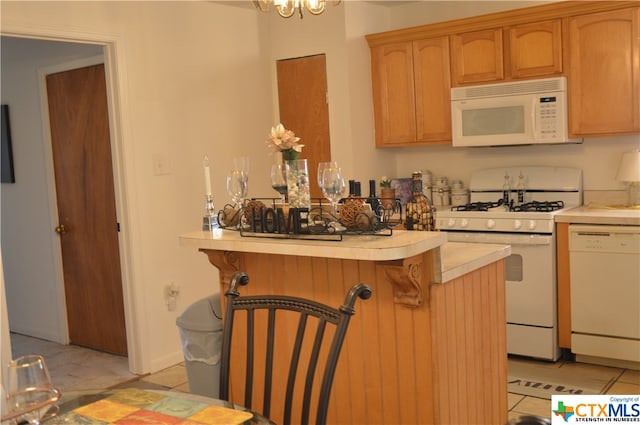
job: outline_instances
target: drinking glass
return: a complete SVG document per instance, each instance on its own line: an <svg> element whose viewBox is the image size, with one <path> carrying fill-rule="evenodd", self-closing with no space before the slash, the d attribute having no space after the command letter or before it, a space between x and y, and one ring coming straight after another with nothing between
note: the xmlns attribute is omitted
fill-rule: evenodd
<svg viewBox="0 0 640 425"><path fill-rule="evenodd" d="M236 171L240 171L244 173L247 177L249 176L250 166L250 161L249 157L245 156L241 157L237 157L233 158L234 167L233 170Z"/></svg>
<svg viewBox="0 0 640 425"><path fill-rule="evenodd" d="M283 164L273 164L271 170L271 180L272 188L277 191L280 195L282 204L284 204L286 200L285 194L286 195L288 189L286 179L286 166Z"/></svg>
<svg viewBox="0 0 640 425"><path fill-rule="evenodd" d="M317 175L317 179L319 187L322 188L322 179L323 173L326 168L337 168L339 167L337 161L330 161L328 162L322 162L318 163Z"/></svg>
<svg viewBox="0 0 640 425"><path fill-rule="evenodd" d="M8 385L7 404L9 409L17 413L16 419L18 423L39 424L47 412L59 397L59 392L53 386L43 357L39 355L26 355L13 360L8 364Z"/></svg>
<svg viewBox="0 0 640 425"><path fill-rule="evenodd" d="M333 215L337 217L337 206L340 199L344 198L347 194L347 186L342 171L339 167L328 167L323 172L321 182L321 186L324 196L330 201Z"/></svg>
<svg viewBox="0 0 640 425"><path fill-rule="evenodd" d="M232 199L234 205L242 205L248 193L248 176L242 171L234 170L230 171L227 177L227 191L229 195Z"/></svg>

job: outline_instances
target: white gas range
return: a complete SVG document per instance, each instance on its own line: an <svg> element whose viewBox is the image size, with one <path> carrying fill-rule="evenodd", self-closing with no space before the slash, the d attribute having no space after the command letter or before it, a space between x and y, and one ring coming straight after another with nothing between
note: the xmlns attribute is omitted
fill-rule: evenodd
<svg viewBox="0 0 640 425"><path fill-rule="evenodd" d="M470 184L470 204L436 212L436 227L442 231L447 231L449 241L511 244L512 254L506 260L507 324L507 345L508 353L557 361L560 355L557 340L557 295L555 229L554 216L560 212L582 204L582 170L573 168L521 166L486 169L472 173ZM505 192L508 188L508 202Z"/></svg>

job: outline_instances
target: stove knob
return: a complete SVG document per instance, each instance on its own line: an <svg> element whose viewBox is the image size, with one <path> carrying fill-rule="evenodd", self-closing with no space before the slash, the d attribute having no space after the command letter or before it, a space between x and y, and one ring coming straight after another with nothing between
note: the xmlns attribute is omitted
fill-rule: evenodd
<svg viewBox="0 0 640 425"><path fill-rule="evenodd" d="M529 224L528 226L529 230L534 230L536 228L536 224L537 224L535 220L529 220Z"/></svg>
<svg viewBox="0 0 640 425"><path fill-rule="evenodd" d="M468 227L469 223L469 220L465 218L464 217L461 221L461 227L464 228Z"/></svg>
<svg viewBox="0 0 640 425"><path fill-rule="evenodd" d="M453 218L449 218L448 223L447 221L447 225L449 228L454 227L455 223L455 219Z"/></svg>
<svg viewBox="0 0 640 425"><path fill-rule="evenodd" d="M522 227L522 223L521 220L515 220L514 225L514 227L516 230L521 228Z"/></svg>
<svg viewBox="0 0 640 425"><path fill-rule="evenodd" d="M496 225L495 220L491 219L490 219L488 220L487 221L487 228L489 229L493 229L495 226Z"/></svg>

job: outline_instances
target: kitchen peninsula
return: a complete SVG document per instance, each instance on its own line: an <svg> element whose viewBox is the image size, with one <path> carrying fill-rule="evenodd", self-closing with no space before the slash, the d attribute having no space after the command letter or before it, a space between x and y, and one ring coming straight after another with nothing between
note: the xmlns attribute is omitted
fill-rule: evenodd
<svg viewBox="0 0 640 425"><path fill-rule="evenodd" d="M327 241L244 237L232 230L217 230L213 232L194 232L180 236L181 246L199 249L219 271L222 293L226 288L230 277L237 269L247 272L251 283L242 289L243 294L274 293L305 297L335 306L342 304L345 294L353 284L364 282L371 287L373 295L370 300L358 302L341 355L332 391L328 423L387 424L409 423L422 424L455 424L507 423L507 371L504 258L510 254L510 247L503 245L448 243L445 232L394 231L391 236L347 236L341 241ZM287 359L275 359L285 367L289 366ZM272 417L278 424L283 418Z"/></svg>

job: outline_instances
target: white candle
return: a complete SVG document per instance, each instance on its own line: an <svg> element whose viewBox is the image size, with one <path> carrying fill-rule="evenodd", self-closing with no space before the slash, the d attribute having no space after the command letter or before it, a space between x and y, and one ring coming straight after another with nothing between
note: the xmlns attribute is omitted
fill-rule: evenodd
<svg viewBox="0 0 640 425"><path fill-rule="evenodd" d="M211 195L211 182L210 171L209 160L207 156L205 154L203 161L204 168L205 184L206 195L209 196Z"/></svg>

